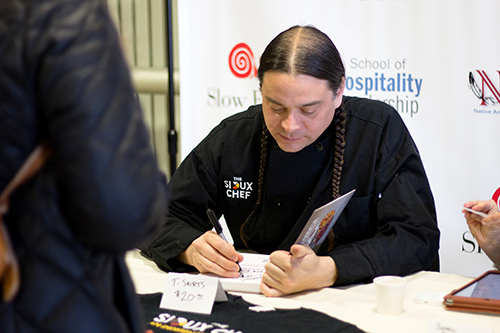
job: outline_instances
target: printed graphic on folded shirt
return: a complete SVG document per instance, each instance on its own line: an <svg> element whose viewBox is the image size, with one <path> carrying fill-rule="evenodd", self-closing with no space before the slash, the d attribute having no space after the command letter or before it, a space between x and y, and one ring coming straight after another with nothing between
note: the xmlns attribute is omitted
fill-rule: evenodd
<svg viewBox="0 0 500 333"><path fill-rule="evenodd" d="M147 333L162 333L166 332L197 333L201 332L212 333L282 333L289 332L300 333L321 332L362 333L363 331L356 326L314 310L301 308L297 309L279 309L256 307L252 304L247 302L238 296L228 294L228 301L215 303L211 314L207 315L164 309L159 308L162 293L138 295L147 325ZM259 311L252 310L252 308L258 308Z"/></svg>

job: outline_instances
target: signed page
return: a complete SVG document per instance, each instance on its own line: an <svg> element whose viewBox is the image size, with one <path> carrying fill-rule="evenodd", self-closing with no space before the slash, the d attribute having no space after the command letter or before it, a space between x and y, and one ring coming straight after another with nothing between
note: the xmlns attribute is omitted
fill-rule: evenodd
<svg viewBox="0 0 500 333"><path fill-rule="evenodd" d="M219 278L224 290L229 291L260 293L259 285L260 285L262 275L265 271L264 266L269 260L269 255L265 254L242 253L244 260L239 263L242 270L242 276L235 278Z"/></svg>

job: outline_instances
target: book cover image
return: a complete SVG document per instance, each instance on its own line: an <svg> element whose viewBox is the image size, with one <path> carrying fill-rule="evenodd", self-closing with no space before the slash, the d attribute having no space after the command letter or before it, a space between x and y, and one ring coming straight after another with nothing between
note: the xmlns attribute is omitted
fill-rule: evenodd
<svg viewBox="0 0 500 333"><path fill-rule="evenodd" d="M307 245L316 252L325 239L354 193L355 189L349 192L328 203L323 206L316 209L309 219L295 243Z"/></svg>

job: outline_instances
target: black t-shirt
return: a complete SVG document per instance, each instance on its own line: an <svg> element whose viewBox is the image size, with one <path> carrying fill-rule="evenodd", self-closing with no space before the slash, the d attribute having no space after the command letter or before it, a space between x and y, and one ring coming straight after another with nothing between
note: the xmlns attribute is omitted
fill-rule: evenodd
<svg viewBox="0 0 500 333"><path fill-rule="evenodd" d="M147 333L156 332L176 332L189 333L193 332L220 333L263 333L270 332L274 333L289 332L299 333L324 332L357 333L364 332L353 325L314 310L301 308L297 309L272 309L260 312L252 309L254 305L245 301L241 297L228 294L228 301L220 302L215 302L211 314L207 315L159 308L162 293L139 295L147 326Z"/></svg>

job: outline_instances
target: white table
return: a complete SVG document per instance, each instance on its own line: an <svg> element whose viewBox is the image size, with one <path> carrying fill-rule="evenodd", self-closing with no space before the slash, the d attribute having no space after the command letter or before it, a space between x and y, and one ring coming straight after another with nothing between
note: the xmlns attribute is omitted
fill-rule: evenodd
<svg viewBox="0 0 500 333"><path fill-rule="evenodd" d="M394 317L383 316L376 313L375 296L375 288L373 284L354 285L349 287L327 288L295 294L290 296L275 298L266 297L262 294L234 293L240 295L247 301L251 303L279 308L296 308L301 307L313 309L354 324L367 332L379 333L413 332L417 333L430 332L429 325L434 325L434 322L487 329L491 332L500 333L500 316L496 315L477 314L445 310L443 306L439 306L415 303L412 296L423 291L433 291L447 293L469 282L472 278L451 274L446 274L434 272L420 272L406 277L407 281L405 292L404 311L402 315ZM155 263L146 259L140 255L138 251L127 252L126 260L138 293L149 293L162 292L166 285L167 273L158 269Z"/></svg>

